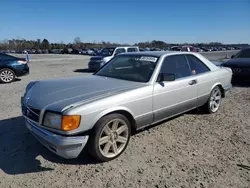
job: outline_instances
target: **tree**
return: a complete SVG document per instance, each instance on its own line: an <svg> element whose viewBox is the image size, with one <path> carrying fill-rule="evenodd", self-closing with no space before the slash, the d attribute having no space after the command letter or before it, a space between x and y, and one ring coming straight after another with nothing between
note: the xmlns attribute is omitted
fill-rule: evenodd
<svg viewBox="0 0 250 188"><path fill-rule="evenodd" d="M42 43L41 44L41 49L50 49L50 44L48 40L47 39L43 39Z"/></svg>
<svg viewBox="0 0 250 188"><path fill-rule="evenodd" d="M39 50L41 47L41 39L37 39L37 43Z"/></svg>
<svg viewBox="0 0 250 188"><path fill-rule="evenodd" d="M81 41L80 37L75 37L74 40L74 44L75 48L80 48L81 46Z"/></svg>

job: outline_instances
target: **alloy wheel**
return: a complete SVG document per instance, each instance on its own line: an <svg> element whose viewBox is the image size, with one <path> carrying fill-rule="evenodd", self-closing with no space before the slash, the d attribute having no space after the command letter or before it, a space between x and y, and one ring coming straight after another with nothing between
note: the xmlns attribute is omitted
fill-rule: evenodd
<svg viewBox="0 0 250 188"><path fill-rule="evenodd" d="M213 113L217 111L219 108L221 103L221 99L222 95L221 97L221 92L219 88L215 88L212 92L212 93L210 97L209 106L211 110Z"/></svg>
<svg viewBox="0 0 250 188"><path fill-rule="evenodd" d="M118 155L122 152L128 141L129 137L129 131L128 126L125 121L124 121L121 119L116 119L109 121L104 127L99 137L99 147L100 151L103 156L108 158L112 158Z"/></svg>
<svg viewBox="0 0 250 188"><path fill-rule="evenodd" d="M13 81L14 77L14 73L11 71L9 70L5 70L1 72L0 77L3 82L8 83L12 81Z"/></svg>

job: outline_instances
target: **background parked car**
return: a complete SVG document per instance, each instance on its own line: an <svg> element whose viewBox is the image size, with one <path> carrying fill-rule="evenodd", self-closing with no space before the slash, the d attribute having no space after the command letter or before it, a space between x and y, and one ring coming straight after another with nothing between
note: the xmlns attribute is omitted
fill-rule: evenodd
<svg viewBox="0 0 250 188"><path fill-rule="evenodd" d="M88 55L92 56L96 54L94 50L88 49L87 51L87 55Z"/></svg>
<svg viewBox="0 0 250 188"><path fill-rule="evenodd" d="M177 46L172 46L170 49L170 51L181 51L181 47Z"/></svg>
<svg viewBox="0 0 250 188"><path fill-rule="evenodd" d="M9 83L15 80L16 77L19 77L29 74L29 68L27 62L25 58L19 58L12 56L6 54L0 53L0 82L5 83Z"/></svg>
<svg viewBox="0 0 250 188"><path fill-rule="evenodd" d="M203 52L208 52L210 50L204 47L200 47L201 50L202 48Z"/></svg>
<svg viewBox="0 0 250 188"><path fill-rule="evenodd" d="M71 52L71 54L82 54L82 50L80 49L73 49Z"/></svg>
<svg viewBox="0 0 250 188"><path fill-rule="evenodd" d="M246 48L242 50L235 55L232 55L231 59L230 59L226 62L222 64L222 66L231 68L233 72L233 79L234 81L245 80L250 80L250 48Z"/></svg>
<svg viewBox="0 0 250 188"><path fill-rule="evenodd" d="M64 49L54 49L50 51L52 52L50 53L57 54L61 54L63 50Z"/></svg>
<svg viewBox="0 0 250 188"><path fill-rule="evenodd" d="M181 51L192 52L197 52L197 50L192 46L182 46Z"/></svg>
<svg viewBox="0 0 250 188"><path fill-rule="evenodd" d="M93 56L95 57L90 58L90 62L88 64L88 69L91 71L95 71L102 67L105 64L111 59L115 56L121 53L134 52L139 52L139 47L135 46L123 46L125 47L119 46L121 47L116 47L104 48L98 56Z"/></svg>

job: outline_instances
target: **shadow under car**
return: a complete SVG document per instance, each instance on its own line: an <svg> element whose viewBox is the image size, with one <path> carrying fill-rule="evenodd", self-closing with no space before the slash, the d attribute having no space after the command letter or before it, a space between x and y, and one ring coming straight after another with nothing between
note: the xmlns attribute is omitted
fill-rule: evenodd
<svg viewBox="0 0 250 188"><path fill-rule="evenodd" d="M20 116L12 118L8 119L0 120L0 140L1 144L0 155L0 168L7 174L13 175L18 174L32 173L36 172L47 171L51 171L55 169L42 166L40 160L36 159L38 156L42 156L44 159L54 163L63 164L95 164L99 162L90 157L85 150L75 159L64 159L54 154L47 149L43 146L33 137L28 130L25 125L24 118Z"/></svg>

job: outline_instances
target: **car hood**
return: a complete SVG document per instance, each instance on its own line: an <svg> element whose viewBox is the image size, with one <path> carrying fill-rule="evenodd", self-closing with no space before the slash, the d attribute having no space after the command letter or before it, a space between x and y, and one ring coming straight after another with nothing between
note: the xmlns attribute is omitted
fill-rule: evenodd
<svg viewBox="0 0 250 188"><path fill-rule="evenodd" d="M223 62L217 61L213 61L215 60L211 61L214 65L219 66L220 66L224 63Z"/></svg>
<svg viewBox="0 0 250 188"><path fill-rule="evenodd" d="M245 68L250 68L250 58L233 58L227 61L227 62L222 65L224 66L230 67Z"/></svg>
<svg viewBox="0 0 250 188"><path fill-rule="evenodd" d="M144 84L140 83L104 77L92 75L92 76L77 77L71 78L65 78L48 80L40 81L36 82L30 90L26 92L25 98L27 105L40 110L44 109L49 110L60 112L65 110L70 107L74 106L80 102L82 104L92 102L90 101L101 99L107 97L136 88L143 87Z"/></svg>

